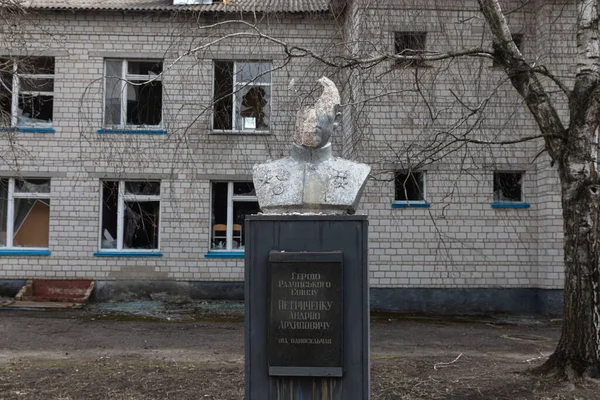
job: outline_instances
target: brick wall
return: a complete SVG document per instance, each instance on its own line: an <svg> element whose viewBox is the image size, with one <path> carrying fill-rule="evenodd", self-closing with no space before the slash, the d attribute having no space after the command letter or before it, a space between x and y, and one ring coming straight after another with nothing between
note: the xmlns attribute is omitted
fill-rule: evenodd
<svg viewBox="0 0 600 400"><path fill-rule="evenodd" d="M391 68L391 59L368 70L346 70L339 74L310 58L294 58L287 64L279 45L246 37L222 39L223 35L247 29L233 24L202 30L195 29L195 20L182 14L174 17L131 13L52 13L31 17L23 23L28 33L26 49L20 44L6 54L48 54L56 56L54 119L55 134L19 133L15 135L16 157L3 157L0 176L44 176L52 178L50 256L1 257L0 279L41 277L109 279L165 279L214 281L243 280L243 259L205 259L209 249L211 180L249 180L252 165L287 153L299 98L315 97L316 78L329 74L344 91L344 129L334 140L334 152L373 165L373 175L362 200L360 212L370 215L370 284L377 287L531 287L558 288L562 285L561 218L555 173L544 156L536 158L542 143L535 141L506 146L468 144L460 141L447 145L449 135L496 142L536 133L536 125L500 69L493 68L491 59L478 58L446 60L424 68ZM476 47L491 48L491 38L473 1L389 1L364 6L363 1L353 1L345 20L322 14L270 16L260 23L266 34L329 55L349 50L362 57L392 50L394 31L427 31L427 50L441 52ZM100 179L156 179L161 181L161 220L160 235L162 258L97 257L100 203ZM165 59L163 122L168 135L101 135L103 59L107 57ZM271 135L223 135L210 132L213 59L273 59ZM558 56L557 40L567 49L562 25L548 22L569 18L551 7L532 4L511 14L509 21L514 31L525 35L523 52L529 61L539 58L563 71L569 56ZM394 197L393 171L408 168L425 171L429 208L391 208ZM531 209L491 209L493 170L525 171L524 196ZM179 59L181 53L214 40L216 44ZM223 22L222 18L200 16L200 24ZM10 149L7 134L1 134L0 147ZM469 108L483 108L482 112L469 117ZM363 39L356 43L340 45L346 39ZM293 77L295 86L287 87Z"/></svg>

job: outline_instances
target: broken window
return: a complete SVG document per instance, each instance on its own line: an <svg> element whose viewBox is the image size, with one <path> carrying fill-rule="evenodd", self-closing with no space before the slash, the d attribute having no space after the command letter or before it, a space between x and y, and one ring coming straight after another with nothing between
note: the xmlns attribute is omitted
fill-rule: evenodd
<svg viewBox="0 0 600 400"><path fill-rule="evenodd" d="M494 202L523 202L522 189L522 184L523 172L494 172L493 195Z"/></svg>
<svg viewBox="0 0 600 400"><path fill-rule="evenodd" d="M260 210L253 184L250 182L212 182L212 189L211 250L243 251L245 244L244 222L246 215L257 214Z"/></svg>
<svg viewBox="0 0 600 400"><path fill-rule="evenodd" d="M213 127L216 130L259 131L268 131L270 124L271 78L271 62L249 62L215 61L214 66L214 94Z"/></svg>
<svg viewBox="0 0 600 400"><path fill-rule="evenodd" d="M104 125L108 127L151 127L160 126L162 119L162 80L163 63L159 61L137 60L120 60L106 59L105 64Z"/></svg>
<svg viewBox="0 0 600 400"><path fill-rule="evenodd" d="M0 247L11 248L48 248L49 242L50 196L50 179L30 179L22 180L12 179L0 179Z"/></svg>
<svg viewBox="0 0 600 400"><path fill-rule="evenodd" d="M395 54L407 56L415 56L417 57L422 55L426 48L426 40L427 32L409 32L404 31L400 32L394 32L394 48ZM425 66L424 60L420 59L416 59L412 60L395 60L394 66L399 67L421 67Z"/></svg>
<svg viewBox="0 0 600 400"><path fill-rule="evenodd" d="M31 57L12 60L0 58L0 122L2 126L8 126L42 128L52 128L54 89L54 57Z"/></svg>
<svg viewBox="0 0 600 400"><path fill-rule="evenodd" d="M159 250L160 197L160 182L144 181L102 181L101 227L100 250Z"/></svg>
<svg viewBox="0 0 600 400"><path fill-rule="evenodd" d="M425 201L425 180L423 172L408 171L400 171L395 174L395 201Z"/></svg>

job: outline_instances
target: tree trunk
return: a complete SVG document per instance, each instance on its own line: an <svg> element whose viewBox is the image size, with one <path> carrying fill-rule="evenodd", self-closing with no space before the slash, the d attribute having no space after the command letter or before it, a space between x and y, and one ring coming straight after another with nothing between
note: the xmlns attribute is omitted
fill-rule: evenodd
<svg viewBox="0 0 600 400"><path fill-rule="evenodd" d="M513 85L525 101L540 129L550 156L557 166L560 180L563 213L565 278L564 293L564 318L561 338L555 351L537 371L575 378L583 376L600 378L600 275L598 270L599 236L600 184L598 178L598 150L597 135L600 117L600 57L598 0L577 0L577 71L573 90L566 93L569 105L569 128L565 128L544 87L537 78L536 71L524 58L514 43L508 24L502 12L499 0L478 0L482 12L491 29L499 59Z"/></svg>
<svg viewBox="0 0 600 400"><path fill-rule="evenodd" d="M562 182L562 201L564 225L564 255L565 265L564 310L561 338L555 351L546 362L533 372L551 373L561 377L575 378L582 377L600 378L599 282L598 263L598 188L593 185L581 185L581 182Z"/></svg>

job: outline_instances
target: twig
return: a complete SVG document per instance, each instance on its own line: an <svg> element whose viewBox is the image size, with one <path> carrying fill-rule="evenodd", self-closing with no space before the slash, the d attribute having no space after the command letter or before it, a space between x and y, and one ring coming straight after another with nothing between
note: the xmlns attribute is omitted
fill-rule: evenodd
<svg viewBox="0 0 600 400"><path fill-rule="evenodd" d="M436 370L439 368L445 367L457 362L462 355L462 353L460 353L453 361L449 362L442 362L434 364L434 370Z"/></svg>
<svg viewBox="0 0 600 400"><path fill-rule="evenodd" d="M541 356L537 357L534 357L526 360L525 362L530 363L537 360L547 358L548 356L543 354L540 350L540 352Z"/></svg>

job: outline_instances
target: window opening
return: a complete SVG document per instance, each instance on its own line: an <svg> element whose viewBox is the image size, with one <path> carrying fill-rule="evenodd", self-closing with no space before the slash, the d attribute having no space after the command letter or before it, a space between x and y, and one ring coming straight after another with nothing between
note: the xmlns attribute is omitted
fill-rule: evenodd
<svg viewBox="0 0 600 400"><path fill-rule="evenodd" d="M395 54L410 56L420 56L426 48L426 40L427 32L394 32L394 46ZM395 60L395 67L420 67L425 66L424 60L420 59L414 60Z"/></svg>
<svg viewBox="0 0 600 400"><path fill-rule="evenodd" d="M397 172L395 176L395 201L425 201L425 191L424 172Z"/></svg>
<svg viewBox="0 0 600 400"><path fill-rule="evenodd" d="M247 215L252 215L260 212L258 203L253 184L249 182L213 182L212 185L211 250L226 250L230 251L234 250L239 251L244 250L245 242L244 222Z"/></svg>
<svg viewBox="0 0 600 400"><path fill-rule="evenodd" d="M264 131L269 130L270 122L271 74L271 62L249 62L215 61L214 66L214 95L213 128L219 130Z"/></svg>
<svg viewBox="0 0 600 400"><path fill-rule="evenodd" d="M130 181L102 181L101 229L100 250L159 250L160 203L160 182Z"/></svg>
<svg viewBox="0 0 600 400"><path fill-rule="evenodd" d="M495 172L494 175L493 192L494 202L523 202L522 191L522 181L523 173L519 172L512 173L506 172Z"/></svg>
<svg viewBox="0 0 600 400"><path fill-rule="evenodd" d="M104 106L105 110L104 121L105 126L111 126L122 127L126 126L143 127L151 127L160 126L162 119L162 82L160 74L163 70L163 63L159 61L137 60L115 60L107 59L105 63L105 85Z"/></svg>
<svg viewBox="0 0 600 400"><path fill-rule="evenodd" d="M48 248L49 244L50 198L50 179L42 179L20 180L12 179L0 179L0 247L13 248Z"/></svg>
<svg viewBox="0 0 600 400"><path fill-rule="evenodd" d="M5 59L0 59L0 122L5 126L48 128L52 128L54 91L54 72L55 66L53 57L32 57L13 60Z"/></svg>

